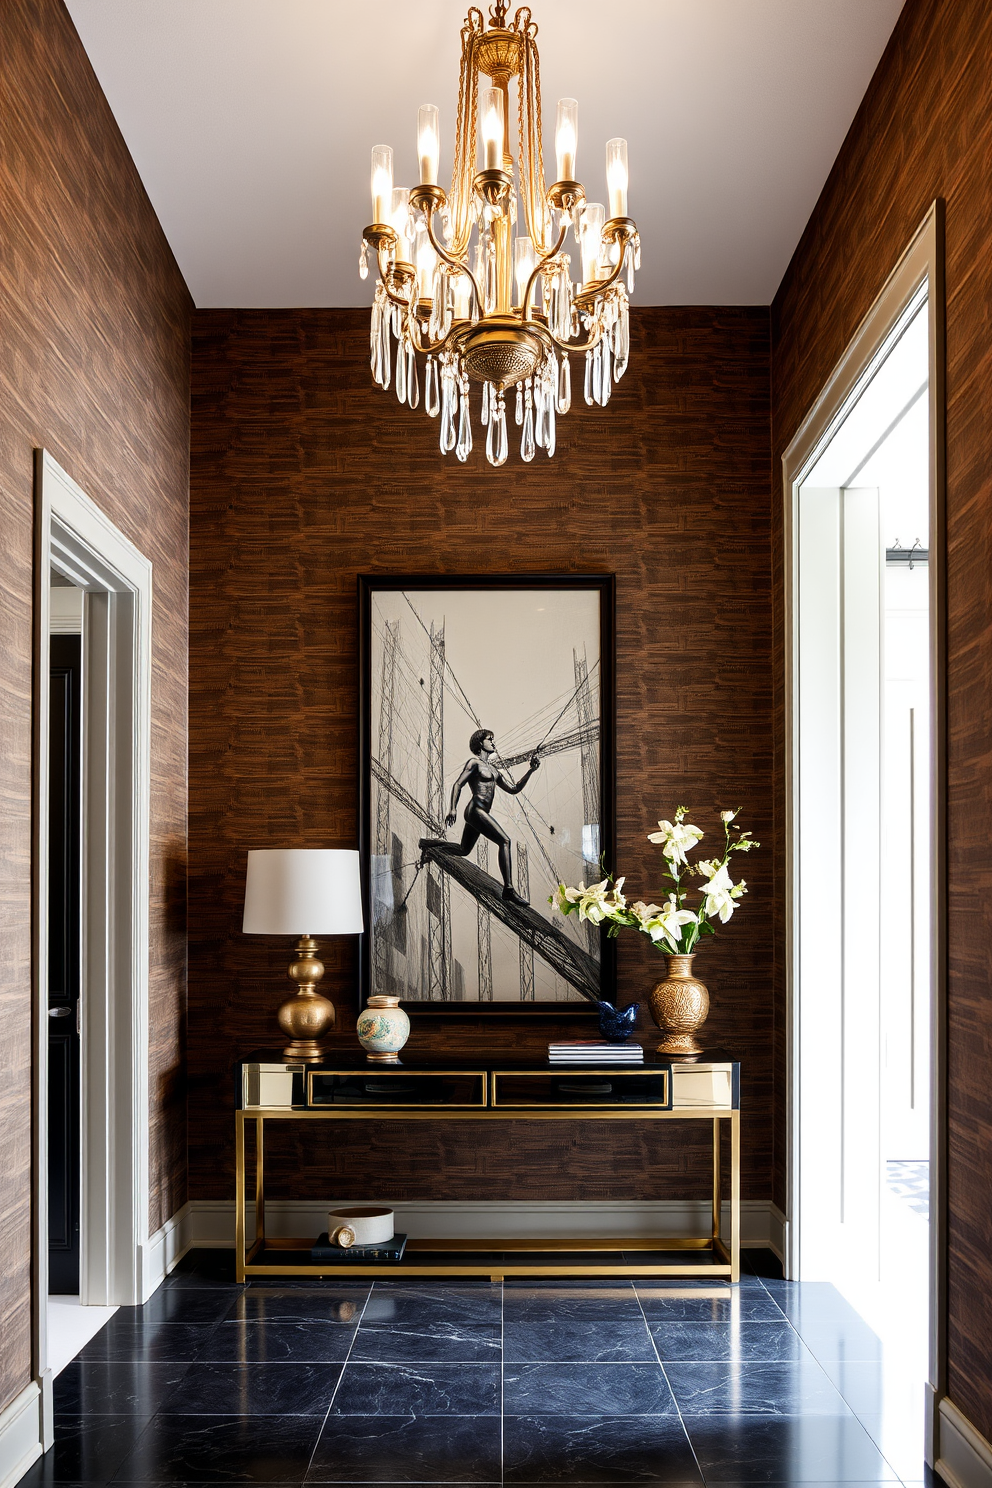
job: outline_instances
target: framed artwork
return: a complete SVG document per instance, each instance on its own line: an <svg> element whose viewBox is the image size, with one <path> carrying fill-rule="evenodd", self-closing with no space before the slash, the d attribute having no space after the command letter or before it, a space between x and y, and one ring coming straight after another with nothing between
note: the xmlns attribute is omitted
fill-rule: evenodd
<svg viewBox="0 0 992 1488"><path fill-rule="evenodd" d="M595 1010L594 998L614 996L614 945L600 930L554 911L548 901L558 883L596 882L614 861L614 580L612 575L539 574L522 576L364 576L360 578L362 846L367 931L363 943L362 995L391 994L416 1011L538 1012Z"/></svg>

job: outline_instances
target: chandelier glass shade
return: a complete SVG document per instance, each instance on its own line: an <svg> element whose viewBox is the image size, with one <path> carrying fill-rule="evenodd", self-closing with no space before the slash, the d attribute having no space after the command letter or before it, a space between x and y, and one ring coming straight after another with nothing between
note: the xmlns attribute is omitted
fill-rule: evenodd
<svg viewBox="0 0 992 1488"><path fill-rule="evenodd" d="M609 140L606 149L607 206L589 201L577 175L578 104L569 97L558 101L555 133L556 181L548 188L543 163L540 68L532 10L524 5L509 21L505 2L492 5L488 27L479 8L470 8L462 30L459 96L450 193L438 186L439 118L435 105L421 105L418 118L419 186L394 187L392 149L378 144L371 153L372 224L364 229L359 273L366 278L370 252L379 268L370 324L372 379L385 390L392 384L399 401L440 419L439 448L465 462L473 447L471 408L473 383L481 389L480 412L489 463L500 466L508 456L507 395L512 397L522 460L531 461L538 449L554 455L557 418L571 407L571 353L584 355L583 396L587 404L605 406L629 359L628 291L632 291L641 248L635 222L627 216L627 148L625 139ZM511 80L515 82L516 130L511 134ZM419 356L424 356L422 395ZM576 280L569 242L576 254Z"/></svg>

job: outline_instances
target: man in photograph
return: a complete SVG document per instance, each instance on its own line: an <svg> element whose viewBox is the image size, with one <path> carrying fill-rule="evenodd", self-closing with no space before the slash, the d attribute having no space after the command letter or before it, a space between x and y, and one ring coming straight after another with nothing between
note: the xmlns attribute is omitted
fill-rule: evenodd
<svg viewBox="0 0 992 1488"><path fill-rule="evenodd" d="M454 856L469 857L481 836L497 845L499 869L503 882L503 902L525 906L529 902L516 892L512 885L511 842L509 836L490 813L497 788L511 795L519 794L540 765L538 753L532 756L528 770L516 784L492 762L495 746L492 730L479 728L470 736L469 745L472 757L466 762L453 786L446 826L450 828L456 824L458 802L464 787L468 785L470 796L463 817L465 823L460 844L444 843L438 844Z"/></svg>

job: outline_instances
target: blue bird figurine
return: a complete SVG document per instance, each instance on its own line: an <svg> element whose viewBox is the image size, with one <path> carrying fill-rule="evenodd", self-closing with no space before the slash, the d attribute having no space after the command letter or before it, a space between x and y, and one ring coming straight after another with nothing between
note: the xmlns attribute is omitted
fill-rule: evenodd
<svg viewBox="0 0 992 1488"><path fill-rule="evenodd" d="M611 1043L623 1043L627 1041L635 1026L639 1009L639 1003L632 1003L620 1011L608 1000L598 1000L597 1004L599 1015L599 1029L604 1038Z"/></svg>

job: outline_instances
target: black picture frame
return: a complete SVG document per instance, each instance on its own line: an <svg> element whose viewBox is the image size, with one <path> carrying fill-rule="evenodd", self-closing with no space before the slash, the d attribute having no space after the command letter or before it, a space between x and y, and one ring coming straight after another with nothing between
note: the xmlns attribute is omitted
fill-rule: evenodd
<svg viewBox="0 0 992 1488"><path fill-rule="evenodd" d="M589 882L592 858L583 859L596 848L596 859L615 869L616 744L615 744L615 575L602 573L475 574L376 574L359 576L360 737L360 847L367 932L360 938L360 1006L375 992L393 992L411 1014L550 1015L597 1013L593 996L616 1000L616 943L600 930L580 925L574 916L552 918L545 901L551 891L551 868L561 862L561 877ZM427 594L436 608L437 596L452 595L447 608L461 611L465 630L459 633L461 655L473 622L465 616L486 611L488 628L500 632L500 597L511 593L561 600L560 615L567 616L567 597L575 598L576 629L584 636L584 672L578 658L578 637L572 651L575 678L580 679L542 744L562 779L559 788L583 826L580 852L567 829L560 829L559 841L548 851L555 823L534 820L540 814L523 799L527 843L541 863L538 873L529 873L531 904L553 929L546 933L542 925L534 944L534 922L521 910L517 920L508 924L515 906L500 909L493 894L500 870L492 870L492 884L484 883L476 847L471 858L445 857L440 849L430 851L441 835L437 816L428 811L424 797L449 804L454 771L443 718L438 726L430 685L442 698L457 697L459 727L480 723L468 692L448 661L447 620L421 614ZM468 991L465 966L450 955L452 913L444 908L456 890L462 913L461 938L465 940L465 897L476 899L475 913L481 927L484 909L490 920L497 915L501 921L501 969L498 978L490 956L487 997L480 927L474 991ZM403 748L416 756L419 790L408 790L395 767L391 772L377 759L381 740L394 751L403 705L411 715L404 723ZM557 656L557 670L548 677L549 702L533 719L535 737L545 732L547 717L554 717L563 689L562 645L558 639L545 650ZM586 824L584 818L596 787L589 781L590 740L598 734L599 824ZM385 611L401 611L411 635L417 634L416 662L403 655L404 626L395 629L392 643L386 637ZM417 997L409 997L411 945L401 937L400 918L407 917L401 936L418 929L421 963ZM533 689L535 668L541 668L540 647L509 658L506 687L515 686L513 667L526 668ZM510 996L505 930L519 942L519 997ZM405 820L402 836L383 828L382 790ZM513 889L527 864L518 849L513 863ZM508 811L510 797L498 792L493 815ZM436 969L445 959L435 942L449 946L449 968L443 975ZM562 759L571 752L579 762L570 766L573 777L563 775ZM594 633L599 649L594 663L589 660L589 638ZM538 985L553 985L555 997L537 996ZM554 630L549 619L534 623L547 636ZM579 949L570 952L556 937L566 936ZM589 960L598 961L598 983L594 986ZM406 694L406 704L396 701L397 681ZM506 750L508 760L526 758L518 750ZM497 741L492 763L503 768ZM442 626L440 647L430 624ZM468 799L464 791L458 807L459 818ZM490 720L483 727L503 728L500 720ZM449 840L459 841L460 819ZM413 829L425 832L424 839L412 840ZM493 644L490 632L485 639L490 657ZM576 789L584 796L580 807L574 801ZM474 593L483 596L481 606L471 602ZM527 720L515 719L519 734ZM448 883L446 899L437 886ZM527 944L533 969L527 972ZM527 789L513 797L513 808Z"/></svg>

